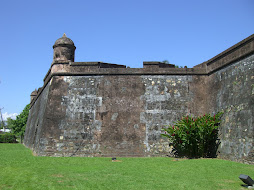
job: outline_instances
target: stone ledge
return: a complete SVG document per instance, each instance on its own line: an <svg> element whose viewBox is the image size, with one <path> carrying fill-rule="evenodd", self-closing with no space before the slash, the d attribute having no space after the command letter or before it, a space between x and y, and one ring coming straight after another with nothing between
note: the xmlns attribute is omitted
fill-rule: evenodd
<svg viewBox="0 0 254 190"><path fill-rule="evenodd" d="M196 68L203 68L207 70L207 73L208 75L213 73L220 69L225 67L228 65L232 64L232 63L244 58L254 53L254 34L250 36L231 47L214 57L205 62L202 63L196 66L193 67Z"/></svg>
<svg viewBox="0 0 254 190"><path fill-rule="evenodd" d="M253 41L254 41L254 34L252 34L252 35L243 40L236 44L224 51L212 58L205 62L207 65L208 66L212 64L223 57L224 57L240 48ZM241 52L243 56L244 54L245 56L245 52ZM254 48L253 46L252 48Z"/></svg>

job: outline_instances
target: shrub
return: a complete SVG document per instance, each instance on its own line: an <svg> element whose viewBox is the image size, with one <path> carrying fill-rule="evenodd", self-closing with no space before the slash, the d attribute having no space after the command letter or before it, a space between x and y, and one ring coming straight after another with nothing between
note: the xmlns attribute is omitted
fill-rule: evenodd
<svg viewBox="0 0 254 190"><path fill-rule="evenodd" d="M1 133L0 136L0 143L16 143L17 141L16 140L16 136L14 134L8 133Z"/></svg>
<svg viewBox="0 0 254 190"><path fill-rule="evenodd" d="M218 148L219 143L218 138L218 129L222 112L219 112L213 116L206 114L202 116L198 117L185 116L181 120L177 121L174 125L167 128L162 129L164 133L162 136L169 138L174 148L175 155L181 157L185 156L189 158L202 157L216 157L216 153Z"/></svg>

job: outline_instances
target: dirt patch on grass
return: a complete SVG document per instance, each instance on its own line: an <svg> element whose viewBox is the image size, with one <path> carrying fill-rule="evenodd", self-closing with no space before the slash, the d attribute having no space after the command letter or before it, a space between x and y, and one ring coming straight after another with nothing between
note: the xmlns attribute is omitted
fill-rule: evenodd
<svg viewBox="0 0 254 190"><path fill-rule="evenodd" d="M181 161L190 160L187 158L176 158L171 161Z"/></svg>
<svg viewBox="0 0 254 190"><path fill-rule="evenodd" d="M3 184L4 185L0 185L0 190L3 189L12 189L12 186L11 185L7 185Z"/></svg>
<svg viewBox="0 0 254 190"><path fill-rule="evenodd" d="M112 162L123 162L120 160L112 160Z"/></svg>
<svg viewBox="0 0 254 190"><path fill-rule="evenodd" d="M33 157L34 156L36 156L38 155L34 152L32 152Z"/></svg>
<svg viewBox="0 0 254 190"><path fill-rule="evenodd" d="M54 174L51 176L55 177L59 177L60 178L65 177L63 175L59 174Z"/></svg>
<svg viewBox="0 0 254 190"><path fill-rule="evenodd" d="M235 183L237 181L231 180L225 179L227 180L222 180L226 183Z"/></svg>

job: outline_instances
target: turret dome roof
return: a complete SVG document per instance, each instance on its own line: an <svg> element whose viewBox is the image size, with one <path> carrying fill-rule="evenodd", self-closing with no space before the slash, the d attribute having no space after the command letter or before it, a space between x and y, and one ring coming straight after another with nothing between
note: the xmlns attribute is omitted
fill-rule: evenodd
<svg viewBox="0 0 254 190"><path fill-rule="evenodd" d="M30 94L33 95L37 95L37 90L36 89Z"/></svg>
<svg viewBox="0 0 254 190"><path fill-rule="evenodd" d="M71 39L67 37L65 33L64 33L62 37L56 40L56 41L53 47L54 48L58 46L65 45L70 45L75 47L74 43Z"/></svg>

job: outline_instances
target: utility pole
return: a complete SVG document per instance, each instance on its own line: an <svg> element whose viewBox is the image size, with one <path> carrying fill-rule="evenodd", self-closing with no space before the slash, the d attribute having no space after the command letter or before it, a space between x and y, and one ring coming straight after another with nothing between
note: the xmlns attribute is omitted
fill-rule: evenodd
<svg viewBox="0 0 254 190"><path fill-rule="evenodd" d="M3 132L5 132L5 126L2 115L2 109L3 109L5 108L0 108L1 122L1 124L3 128Z"/></svg>

